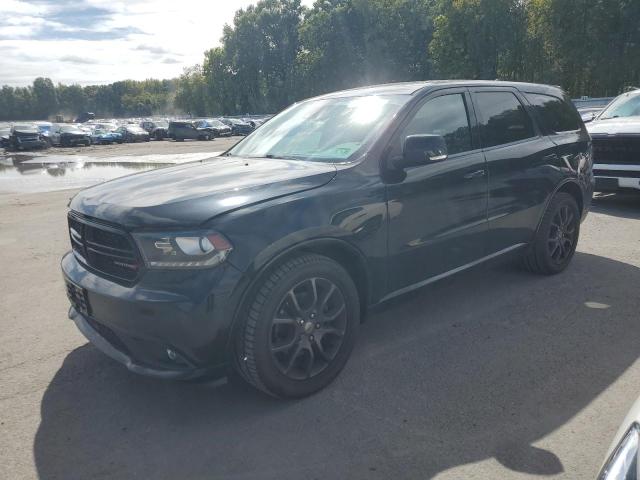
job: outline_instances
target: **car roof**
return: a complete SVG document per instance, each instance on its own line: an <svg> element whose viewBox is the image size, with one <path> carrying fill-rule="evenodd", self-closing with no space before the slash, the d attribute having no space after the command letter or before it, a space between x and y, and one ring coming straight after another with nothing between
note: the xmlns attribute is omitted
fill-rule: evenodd
<svg viewBox="0 0 640 480"><path fill-rule="evenodd" d="M541 84L519 82L480 80L429 80L431 81L409 82L403 82L359 87L351 89L329 93L315 98L333 98L353 96L384 95L415 95L431 90L447 87L494 87L498 88L511 87L522 91L536 93L551 93L557 95L563 93L560 87Z"/></svg>

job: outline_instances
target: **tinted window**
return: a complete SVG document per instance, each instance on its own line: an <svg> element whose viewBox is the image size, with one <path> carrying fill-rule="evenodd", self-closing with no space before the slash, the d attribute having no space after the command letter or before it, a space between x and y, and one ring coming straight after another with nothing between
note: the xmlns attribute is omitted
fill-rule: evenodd
<svg viewBox="0 0 640 480"><path fill-rule="evenodd" d="M429 134L441 135L445 140L449 155L471 150L471 140L470 127L464 98L462 94L452 94L435 98L426 102L418 111L410 122L405 128L401 137L403 139L410 135Z"/></svg>
<svg viewBox="0 0 640 480"><path fill-rule="evenodd" d="M557 97L548 95L527 93L526 97L533 107L537 117L544 127L549 132L561 132L581 129L581 121L577 112L573 106Z"/></svg>
<svg viewBox="0 0 640 480"><path fill-rule="evenodd" d="M484 148L513 142L529 138L534 136L532 122L522 105L514 94L509 92L477 92L475 96L480 118L480 129Z"/></svg>

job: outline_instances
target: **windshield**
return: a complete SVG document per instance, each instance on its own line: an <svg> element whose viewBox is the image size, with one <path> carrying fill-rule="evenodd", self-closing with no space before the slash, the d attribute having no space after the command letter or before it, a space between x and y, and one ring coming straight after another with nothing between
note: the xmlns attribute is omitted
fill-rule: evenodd
<svg viewBox="0 0 640 480"><path fill-rule="evenodd" d="M343 97L312 100L294 105L272 119L231 150L229 155L250 157L277 158L334 162L346 161L357 151L372 140L410 97L406 95L396 95L374 96Z"/></svg>
<svg viewBox="0 0 640 480"><path fill-rule="evenodd" d="M77 127L73 126L66 126L61 128L61 132L70 133L85 133Z"/></svg>
<svg viewBox="0 0 640 480"><path fill-rule="evenodd" d="M605 119L623 117L640 116L640 92L633 92L621 95L612 101L612 102L601 114L600 119Z"/></svg>
<svg viewBox="0 0 640 480"><path fill-rule="evenodd" d="M155 126L158 128L168 128L168 122L164 121L157 121L156 123L155 121Z"/></svg>
<svg viewBox="0 0 640 480"><path fill-rule="evenodd" d="M27 133L37 133L39 132L38 128L34 125L22 124L18 124L13 127L14 131L17 131Z"/></svg>

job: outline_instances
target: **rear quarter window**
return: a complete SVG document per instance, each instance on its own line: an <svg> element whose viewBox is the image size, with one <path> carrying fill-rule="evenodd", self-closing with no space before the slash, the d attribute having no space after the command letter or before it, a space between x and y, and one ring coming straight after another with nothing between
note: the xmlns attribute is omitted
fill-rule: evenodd
<svg viewBox="0 0 640 480"><path fill-rule="evenodd" d="M524 94L531 106L536 117L541 124L546 133L557 133L582 129L582 122L576 109L561 98L550 95L542 94L526 93Z"/></svg>

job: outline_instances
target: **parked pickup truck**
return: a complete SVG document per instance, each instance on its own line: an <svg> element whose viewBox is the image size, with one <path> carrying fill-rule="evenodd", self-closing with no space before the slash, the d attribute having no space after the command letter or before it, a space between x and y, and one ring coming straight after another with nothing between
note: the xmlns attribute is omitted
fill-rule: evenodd
<svg viewBox="0 0 640 480"><path fill-rule="evenodd" d="M626 190L640 190L640 89L622 94L615 99L591 122L587 124L587 129L591 135L593 143L594 167L594 172L596 183L595 189L602 192Z"/></svg>

